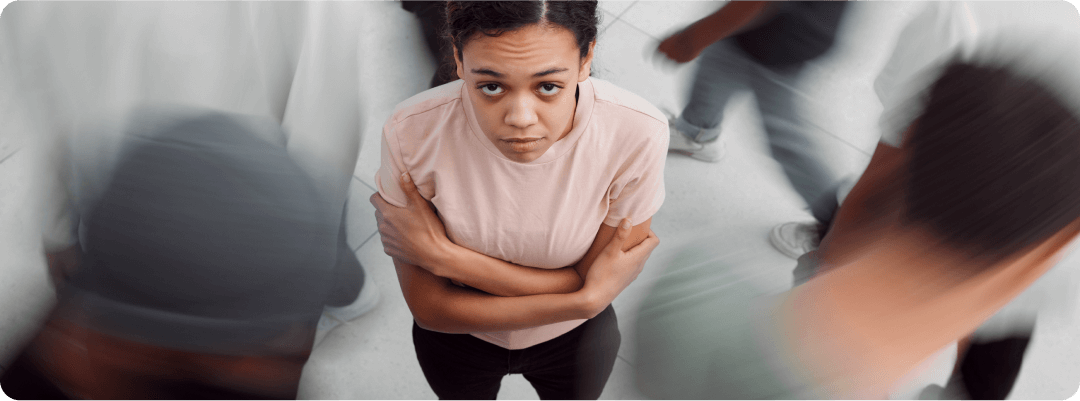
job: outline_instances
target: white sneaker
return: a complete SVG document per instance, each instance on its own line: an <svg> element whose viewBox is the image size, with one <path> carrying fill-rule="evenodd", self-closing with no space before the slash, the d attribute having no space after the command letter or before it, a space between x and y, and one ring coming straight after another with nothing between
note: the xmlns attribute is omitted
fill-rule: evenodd
<svg viewBox="0 0 1080 401"><path fill-rule="evenodd" d="M785 255L793 259L797 259L804 254L817 249L820 243L820 223L816 222L791 222L782 224L773 228L770 234L770 241L775 248Z"/></svg>
<svg viewBox="0 0 1080 401"><path fill-rule="evenodd" d="M708 143L697 142L693 140L687 135L676 128L674 123L675 118L669 116L669 129L670 133L669 148L669 152L674 152L686 155L692 158L703 161L713 163L718 162L723 156L725 149L724 145L719 139Z"/></svg>

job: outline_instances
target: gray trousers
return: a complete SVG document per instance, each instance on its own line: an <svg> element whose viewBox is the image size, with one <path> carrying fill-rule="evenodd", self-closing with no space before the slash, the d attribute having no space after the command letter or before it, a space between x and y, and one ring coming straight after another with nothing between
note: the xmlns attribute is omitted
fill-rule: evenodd
<svg viewBox="0 0 1080 401"><path fill-rule="evenodd" d="M702 53L694 80L689 103L674 122L676 128L698 142L706 143L717 140L725 106L735 92L747 88L754 93L768 138L773 157L780 162L792 185L808 204L815 218L822 223L828 223L837 209L837 192L841 176L824 162L824 145L811 134L811 130L820 130L804 115L800 115L800 103L813 100L811 95L801 90L802 65L776 70L763 66L749 57L730 40L722 40L710 46Z"/></svg>

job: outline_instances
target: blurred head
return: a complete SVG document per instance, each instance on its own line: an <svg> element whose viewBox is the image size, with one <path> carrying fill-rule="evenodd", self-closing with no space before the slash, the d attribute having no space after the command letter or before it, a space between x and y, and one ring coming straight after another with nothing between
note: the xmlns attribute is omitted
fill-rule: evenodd
<svg viewBox="0 0 1080 401"><path fill-rule="evenodd" d="M513 1L499 2L480 1L476 2L450 2L447 7L447 25L448 35L453 46L457 73L464 81L479 124L484 133L506 157L519 162L529 162L539 157L554 143L571 131L574 116L577 83L589 78L598 22L595 1Z"/></svg>
<svg viewBox="0 0 1080 401"><path fill-rule="evenodd" d="M88 209L84 223L89 262L71 284L83 293L92 293L112 301L95 307L105 319L95 325L97 329L150 344L217 353L260 351L261 341L295 323L315 323L327 296L335 255L332 209L316 190L315 184L288 155L284 147L269 142L232 115L210 113L176 122L139 126L126 136L127 147L100 199Z"/></svg>
<svg viewBox="0 0 1080 401"><path fill-rule="evenodd" d="M952 63L930 88L925 110L905 139L907 186L904 215L908 222L924 224L946 244L976 258L997 261L1031 248L1065 229L1075 229L1080 217L1080 121L1061 99L1037 80L1014 73L1008 66L988 67L963 63Z"/></svg>

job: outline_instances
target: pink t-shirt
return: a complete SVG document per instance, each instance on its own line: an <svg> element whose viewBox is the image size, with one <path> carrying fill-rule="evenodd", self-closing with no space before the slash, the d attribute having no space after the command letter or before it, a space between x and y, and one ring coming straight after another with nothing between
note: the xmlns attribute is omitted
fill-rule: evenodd
<svg viewBox="0 0 1080 401"><path fill-rule="evenodd" d="M481 131L462 80L457 81L420 93L398 105L383 130L381 166L375 178L380 194L388 202L401 207L407 203L398 181L404 170L409 172L422 196L434 203L453 243L510 263L551 270L576 264L590 248L601 223L614 226L627 217L635 226L650 218L660 208L665 196L663 175L669 135L667 119L650 103L605 81L590 78L578 84L579 95L572 131L533 162L521 163L507 159ZM582 324L586 320L574 320L522 330L500 332L472 333L476 337L508 349L520 349L551 340Z"/></svg>

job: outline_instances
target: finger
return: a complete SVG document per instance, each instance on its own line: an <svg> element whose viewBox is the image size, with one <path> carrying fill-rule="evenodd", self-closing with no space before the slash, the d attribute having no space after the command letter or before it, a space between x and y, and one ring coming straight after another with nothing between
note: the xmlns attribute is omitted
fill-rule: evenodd
<svg viewBox="0 0 1080 401"><path fill-rule="evenodd" d="M620 252L623 248L623 244L629 236L632 228L632 226L629 218L624 218L616 229L616 232L604 250L608 252Z"/></svg>
<svg viewBox="0 0 1080 401"><path fill-rule="evenodd" d="M406 195L408 199L408 203L411 205L415 203L414 201L427 201L420 194L413 181L410 174L406 172L401 175L401 188Z"/></svg>
<svg viewBox="0 0 1080 401"><path fill-rule="evenodd" d="M627 253L632 253L636 254L643 253L647 254L652 252L660 243L659 239L652 230L650 230L647 237L640 243L627 251Z"/></svg>
<svg viewBox="0 0 1080 401"><path fill-rule="evenodd" d="M389 204L381 197L380 192L376 192L369 197L369 202L378 210L384 207Z"/></svg>

